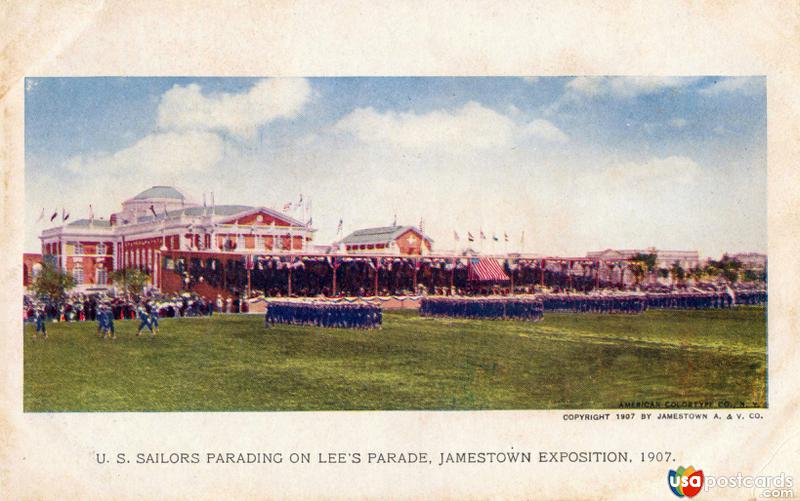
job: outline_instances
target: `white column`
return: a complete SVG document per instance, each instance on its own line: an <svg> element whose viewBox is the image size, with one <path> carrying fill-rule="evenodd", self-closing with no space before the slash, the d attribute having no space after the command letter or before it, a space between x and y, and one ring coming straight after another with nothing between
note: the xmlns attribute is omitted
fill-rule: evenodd
<svg viewBox="0 0 800 501"><path fill-rule="evenodd" d="M63 239L59 238L59 249L61 265L61 269L66 272L66 245L63 241Z"/></svg>

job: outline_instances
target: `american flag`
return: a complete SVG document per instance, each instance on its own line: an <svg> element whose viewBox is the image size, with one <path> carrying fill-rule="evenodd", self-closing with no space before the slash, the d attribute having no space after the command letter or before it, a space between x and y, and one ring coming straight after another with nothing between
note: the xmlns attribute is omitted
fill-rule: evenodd
<svg viewBox="0 0 800 501"><path fill-rule="evenodd" d="M254 268L254 262L253 255L251 254L247 254L246 259L246 269L249 270L253 270Z"/></svg>
<svg viewBox="0 0 800 501"><path fill-rule="evenodd" d="M468 270L468 280L484 282L491 282L506 281L510 279L504 271L496 259L488 258L484 258L480 259L471 259Z"/></svg>
<svg viewBox="0 0 800 501"><path fill-rule="evenodd" d="M472 232L468 232L468 241L470 242L474 242L474 236L470 233Z"/></svg>

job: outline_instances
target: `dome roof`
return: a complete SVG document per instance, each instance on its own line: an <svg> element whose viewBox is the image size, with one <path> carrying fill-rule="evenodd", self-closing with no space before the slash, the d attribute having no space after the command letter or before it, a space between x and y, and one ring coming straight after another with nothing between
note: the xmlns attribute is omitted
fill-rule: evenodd
<svg viewBox="0 0 800 501"><path fill-rule="evenodd" d="M134 200L155 199L167 199L184 200L186 197L174 187L168 186L154 186L133 197Z"/></svg>

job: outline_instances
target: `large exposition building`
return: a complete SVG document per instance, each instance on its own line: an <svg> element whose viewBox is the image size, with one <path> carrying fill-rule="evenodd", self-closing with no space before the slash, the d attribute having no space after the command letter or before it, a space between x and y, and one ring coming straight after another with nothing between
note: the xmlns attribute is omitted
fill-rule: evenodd
<svg viewBox="0 0 800 501"><path fill-rule="evenodd" d="M110 215L108 219L83 219L45 230L40 235L43 260L58 266L71 274L75 278L78 290L98 290L111 286L109 271L126 268L140 268L151 273L154 286L160 287L161 254L178 251L196 251L236 253L280 252L303 251L311 244L314 231L308 224L269 208L240 205L203 205L190 201L182 192L171 186L154 186L123 202L121 211Z"/></svg>

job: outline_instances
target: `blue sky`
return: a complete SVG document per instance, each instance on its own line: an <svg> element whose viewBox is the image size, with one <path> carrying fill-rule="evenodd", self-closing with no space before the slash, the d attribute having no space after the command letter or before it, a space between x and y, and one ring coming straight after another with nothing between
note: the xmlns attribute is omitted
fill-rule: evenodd
<svg viewBox="0 0 800 501"><path fill-rule="evenodd" d="M218 203L244 203L279 207L302 194L310 200L319 243L335 240L337 222L342 217L346 232L362 227L390 224L396 212L399 223L417 224L421 217L439 249L454 248L453 230L463 236L469 231L511 235L510 249L521 249L520 234L525 231L524 251L575 256L606 247L653 247L698 250L705 255L742 251L766 251L766 93L764 77L719 77L361 78L290 79L234 78L27 78L26 83L26 250L38 250L39 215L65 206L74 218L86 216L90 202L99 216L117 210L121 201L154 184L175 184L199 200L213 190Z"/></svg>

